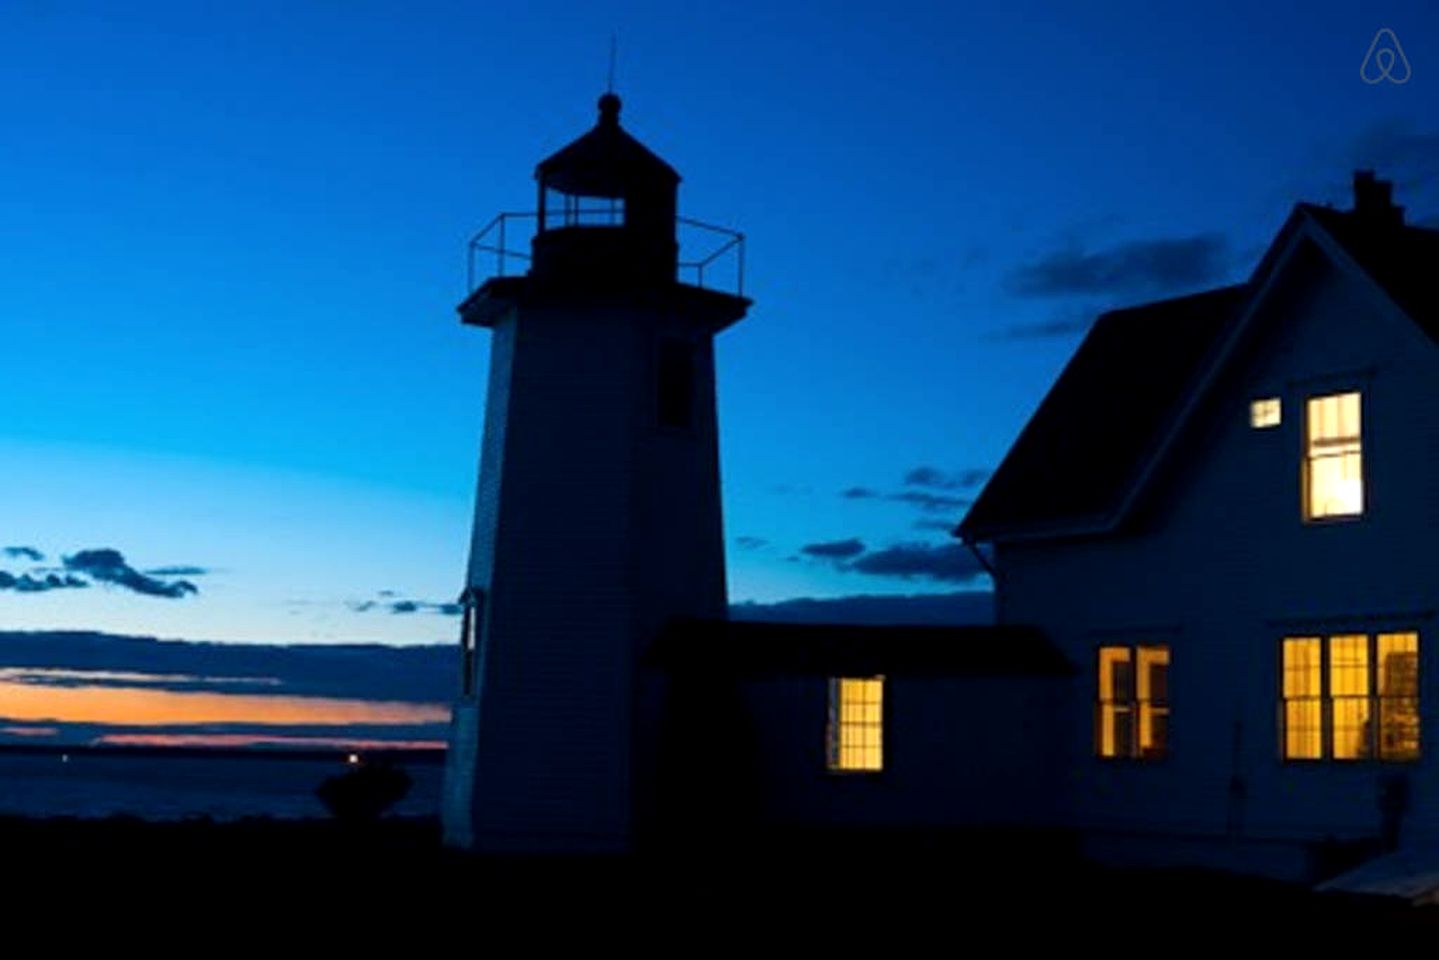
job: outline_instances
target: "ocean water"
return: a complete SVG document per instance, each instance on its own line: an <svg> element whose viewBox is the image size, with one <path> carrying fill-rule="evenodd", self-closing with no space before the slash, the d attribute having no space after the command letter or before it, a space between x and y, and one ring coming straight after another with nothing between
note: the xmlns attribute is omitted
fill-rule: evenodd
<svg viewBox="0 0 1439 960"><path fill-rule="evenodd" d="M328 777L346 772L344 757L287 756L261 753L215 755L144 753L78 753L65 754L42 752L0 752L0 815L94 817L129 815L155 820L208 816L221 821L257 816L284 818L328 817L314 790ZM437 816L443 763L432 755L398 763L413 779L409 794L390 811L398 816Z"/></svg>

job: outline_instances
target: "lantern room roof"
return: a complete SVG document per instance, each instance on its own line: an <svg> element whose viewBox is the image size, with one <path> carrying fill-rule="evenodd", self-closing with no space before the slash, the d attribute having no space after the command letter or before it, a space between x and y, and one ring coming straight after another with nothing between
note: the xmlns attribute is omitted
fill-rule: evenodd
<svg viewBox="0 0 1439 960"><path fill-rule="evenodd" d="M611 92L599 97L599 120L591 130L539 163L536 169L536 178L546 186L571 195L615 198L660 189L674 189L681 178L673 168L623 129L619 125L620 98Z"/></svg>

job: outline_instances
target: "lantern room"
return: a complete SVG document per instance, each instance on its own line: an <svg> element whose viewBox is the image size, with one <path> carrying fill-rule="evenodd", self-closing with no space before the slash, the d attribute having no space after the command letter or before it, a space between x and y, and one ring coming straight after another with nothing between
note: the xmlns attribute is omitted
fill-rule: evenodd
<svg viewBox="0 0 1439 960"><path fill-rule="evenodd" d="M680 177L673 168L621 128L619 121L621 102L617 95L609 92L600 97L598 123L588 132L537 165L538 223L532 242L532 273L537 276L569 279L664 282L676 280L678 249L675 231L677 190Z"/></svg>

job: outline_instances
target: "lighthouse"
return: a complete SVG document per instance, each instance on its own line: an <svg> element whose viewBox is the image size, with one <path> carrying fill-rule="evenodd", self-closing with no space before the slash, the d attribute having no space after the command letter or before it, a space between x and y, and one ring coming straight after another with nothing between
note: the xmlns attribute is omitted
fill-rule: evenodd
<svg viewBox="0 0 1439 960"><path fill-rule="evenodd" d="M643 654L667 624L680 618L722 619L726 608L713 338L745 315L750 302L742 294L742 258L735 288L714 289L715 253L742 254L742 237L726 231L694 262L681 263L678 230L694 223L677 217L678 173L620 126L620 98L609 92L600 98L596 125L536 166L537 211L500 217L471 247L494 271L458 307L462 323L491 331L491 352L473 529L463 595L459 694L454 706L443 798L445 842L458 847L509 852L600 852L632 850L652 800L653 717L639 677ZM511 251L504 242L525 221L533 225L528 251Z"/></svg>

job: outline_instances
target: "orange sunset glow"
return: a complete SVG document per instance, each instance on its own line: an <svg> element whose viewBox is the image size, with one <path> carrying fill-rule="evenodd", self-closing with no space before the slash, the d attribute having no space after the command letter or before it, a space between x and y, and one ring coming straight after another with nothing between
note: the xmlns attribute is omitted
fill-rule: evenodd
<svg viewBox="0 0 1439 960"><path fill-rule="evenodd" d="M341 726L356 724L395 725L446 723L449 718L448 708L441 704L316 697L183 691L139 687L67 686L21 682L15 678L26 671L0 669L0 721L35 723L80 723L140 727L215 724L239 724Z"/></svg>

